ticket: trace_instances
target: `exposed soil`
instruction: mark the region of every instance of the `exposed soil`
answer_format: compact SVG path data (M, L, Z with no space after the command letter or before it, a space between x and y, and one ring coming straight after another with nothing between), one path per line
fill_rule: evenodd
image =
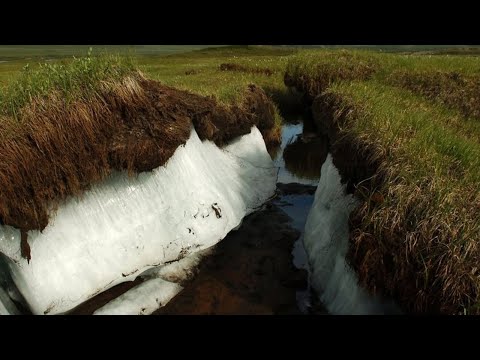
M382 159L376 157L370 148L363 146L350 136L340 131L347 121L347 116L352 116L358 109L346 99L341 98L331 93L325 92L313 97L310 109L316 131L328 138L328 148L334 164L339 171L342 181L346 186L346 192L352 194L363 203L373 207L385 201L381 194L373 192L373 197L371 189L375 189L382 181L382 176L380 164ZM363 206L359 206L351 212L349 221L350 233L350 244L345 258L356 272L362 285L373 293L378 293L383 296L399 299L398 293L387 290L396 286L385 286L390 281L387 273L392 271L393 261L383 249L376 249L376 242L373 236L362 231L363 214L359 210ZM376 255L375 261L379 260L383 266L365 266L366 259L373 258L372 248L378 256L381 252L380 261ZM406 281L402 290L411 296L415 291L410 282ZM360 237L362 245L358 246ZM400 255L402 249L397 249ZM412 281L412 276L407 277ZM389 271L383 271L386 267ZM402 243L399 238L398 244Z
M239 230L233 231L215 247L214 254L204 259L200 266L198 275L190 282L184 285L184 290L163 307L156 311L155 315L192 314L301 314L296 303L296 291L307 288L307 272L294 267L292 260L292 247L300 233L290 226L291 219L278 207L269 202L263 209L245 218ZM296 189L290 189L291 193Z
M312 113L318 129L328 135L331 144L330 148L335 166L339 169L342 179L347 185L347 191L354 194L361 204L351 212L349 221L350 233L349 244L346 259L355 270L361 284L372 293L394 300L406 313L434 313L453 314L461 311L462 304L469 304L477 292L473 277L462 275L476 269L475 263L468 265L452 255L447 264L443 259L434 266L435 260L450 256L448 247L436 246L430 246L431 240L442 238L434 231L442 231L440 226L434 222L429 223L430 219L409 220L409 210L400 213L394 206L383 205L386 197L377 189L385 189L384 184L387 178L389 170L384 151L376 151L375 145L362 143L360 139L354 138L338 129L348 127L348 121L354 121L359 116L357 112L362 110L343 98L329 92L325 92L314 99L312 107ZM372 216L386 216L389 210L391 219L396 219L396 224L377 228ZM428 233L418 228L422 223L433 231ZM390 195L389 200L392 204L395 200L395 196Z
M114 170L127 171L132 174L151 170L165 164L179 146L183 145L189 139L192 123L201 140L211 140L221 147L236 137L249 133L252 126L257 125L269 146L279 142L278 130L275 126L273 105L261 88L251 84L245 91L245 103L228 107L218 104L213 98L201 96L162 85L158 82L146 79L139 74L105 87L100 94L87 102L80 100L68 104L54 92L48 99L33 99L29 106L23 109L20 115L22 125L17 133L12 134L1 128L6 122L0 120L0 223L13 226L25 232L36 229L43 230L48 223L49 217L59 204L69 196L78 196L92 184L105 178ZM22 253L28 255L28 247L23 242Z
M328 92L315 97L311 109L314 121L319 132L328 136L330 152L334 163L341 176L342 182L346 184L346 192L354 195L362 203L350 215L349 222L350 234L346 260L355 271L362 286L372 293L387 298L395 299L400 306L411 302L415 297L416 291L413 263L404 274L402 285L392 283L392 274L395 270L394 267L400 267L390 254L396 253L396 260L403 262L402 238L400 234L390 235L392 244L396 244L395 248L385 249L378 246L379 242L364 228L363 219L364 213L361 209L374 208L384 201L383 195L375 191L381 184L383 180L381 164L383 159L377 157L371 148L363 146L355 139L341 132L340 128L346 125L348 115L354 114L358 110L346 100ZM397 241L393 240L394 235L398 237Z
M282 115L284 121L289 122L290 119L295 119L300 115L306 113L306 105L304 102L303 95L299 92L292 88L280 88L276 86L263 86L263 88L266 93L274 102Z

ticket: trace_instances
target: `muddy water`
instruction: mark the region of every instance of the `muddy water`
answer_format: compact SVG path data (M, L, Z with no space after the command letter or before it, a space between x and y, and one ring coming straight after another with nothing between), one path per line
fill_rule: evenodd
M300 117L293 123L285 124L282 129L282 140L281 149L274 159L275 166L279 166L279 174L277 182L278 196L273 202L292 219L291 226L300 233L299 238L295 241L292 252L294 266L298 269L303 269L310 277L307 256L303 244L304 232L306 220L314 200L314 195L320 176L321 167L326 158L328 150L327 138L316 135L311 129L307 120ZM308 280L306 289L297 289L296 296L297 306L303 314L324 313L323 307L316 301Z
M298 231L299 231L300 235L293 245L292 254L293 265L298 269L304 269L310 277L307 256L303 245L304 231L306 219L313 202L313 194L316 188L312 187L311 193L303 194L280 195L278 199L274 203L278 206L293 220L291 226ZM307 289L297 289L296 295L296 299L299 310L303 313L309 313L312 306L312 294L310 286L310 281L307 281Z

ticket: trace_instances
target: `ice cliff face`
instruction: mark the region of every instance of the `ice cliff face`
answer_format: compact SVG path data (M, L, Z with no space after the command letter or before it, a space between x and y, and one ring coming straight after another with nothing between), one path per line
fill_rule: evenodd
M8 269L14 282L34 314L53 314L65 312L103 291L119 283L133 279L147 269L176 260L213 245L222 239L241 222L242 218L263 204L275 192L277 172L267 151L261 133L253 126L251 133L241 137L222 149L209 141L201 142L193 128L186 145L178 148L167 164L148 173L142 173L133 179L119 172L101 184L94 186L80 198L72 198L62 205L43 232L30 231L28 235L32 258L29 264L20 255L20 231L8 226L0 226L0 251L7 256ZM171 293L179 288L172 286Z
M393 305L384 303L368 294L364 289L360 287L355 273L347 263L345 259L348 248L349 231L348 220L350 212L356 207L357 202L352 195L347 195L339 173L332 161L332 156L329 154L321 170L321 177L315 195L315 199L306 222L305 230L304 243L310 264L312 285L320 296L322 302L331 314L375 314L394 313L398 312Z

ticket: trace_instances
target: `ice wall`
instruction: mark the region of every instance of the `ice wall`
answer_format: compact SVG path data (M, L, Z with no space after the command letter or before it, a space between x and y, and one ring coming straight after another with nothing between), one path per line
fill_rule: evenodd
M277 172L267 151L261 133L253 126L251 133L240 137L222 150L209 141L201 142L194 129L185 145L178 148L166 165L133 178L119 172L101 184L94 186L80 198L72 198L62 205L43 232L30 231L28 235L32 258L29 265L20 255L20 235L18 230L8 226L0 226L0 251L9 257L8 266L13 280L35 314L53 314L65 312L103 291L119 283L131 280L149 268L182 258L197 251L208 248L222 239L241 222L242 218L264 203L275 192Z
M350 212L356 207L357 202L352 195L347 195L338 171L332 161L330 153L321 169L321 177L315 195L315 200L306 221L304 243L310 264L312 285L319 295L322 302L331 314L375 314L394 313L398 312L392 304L384 302L369 295L359 284L355 273L347 263L345 259L348 248L349 231L348 220Z

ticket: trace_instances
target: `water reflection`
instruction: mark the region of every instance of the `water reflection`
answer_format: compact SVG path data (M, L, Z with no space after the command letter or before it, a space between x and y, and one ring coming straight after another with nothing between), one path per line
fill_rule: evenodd
M292 252L294 266L299 269L304 269L310 274L307 255L303 245L304 231L306 220L314 200L313 194L304 194L300 195L285 195L281 197L276 201L276 205L283 209L292 220L292 227L302 233L295 243ZM307 290L300 289L296 291L297 304L301 312L305 314L309 313L312 305L311 283L309 278Z
M315 130L310 121L301 117L290 119L282 126L282 139L280 147L275 150L272 154L274 161L274 165L279 168L278 183L296 183L316 186L319 180L321 167L327 156L327 139L316 134Z
M282 141L273 157L275 166L279 168L277 187L280 194L274 203L284 210L292 220L292 227L300 231L301 235L295 243L292 251L294 267L309 271L307 256L303 245L304 229L306 220L314 199L313 195L321 174L321 167L327 156L328 150L328 143L327 139L317 134L314 124L308 117L298 116L293 118L287 118L282 127ZM309 280L307 289L298 289L296 293L297 304L301 312L305 314L312 313L313 299Z
M309 137L304 134L302 134L293 139L288 143L283 152L283 156L286 169L292 174L300 178L313 180L317 183L320 176L321 167L326 159L328 151L327 146L327 141L325 138L317 136L313 137Z

